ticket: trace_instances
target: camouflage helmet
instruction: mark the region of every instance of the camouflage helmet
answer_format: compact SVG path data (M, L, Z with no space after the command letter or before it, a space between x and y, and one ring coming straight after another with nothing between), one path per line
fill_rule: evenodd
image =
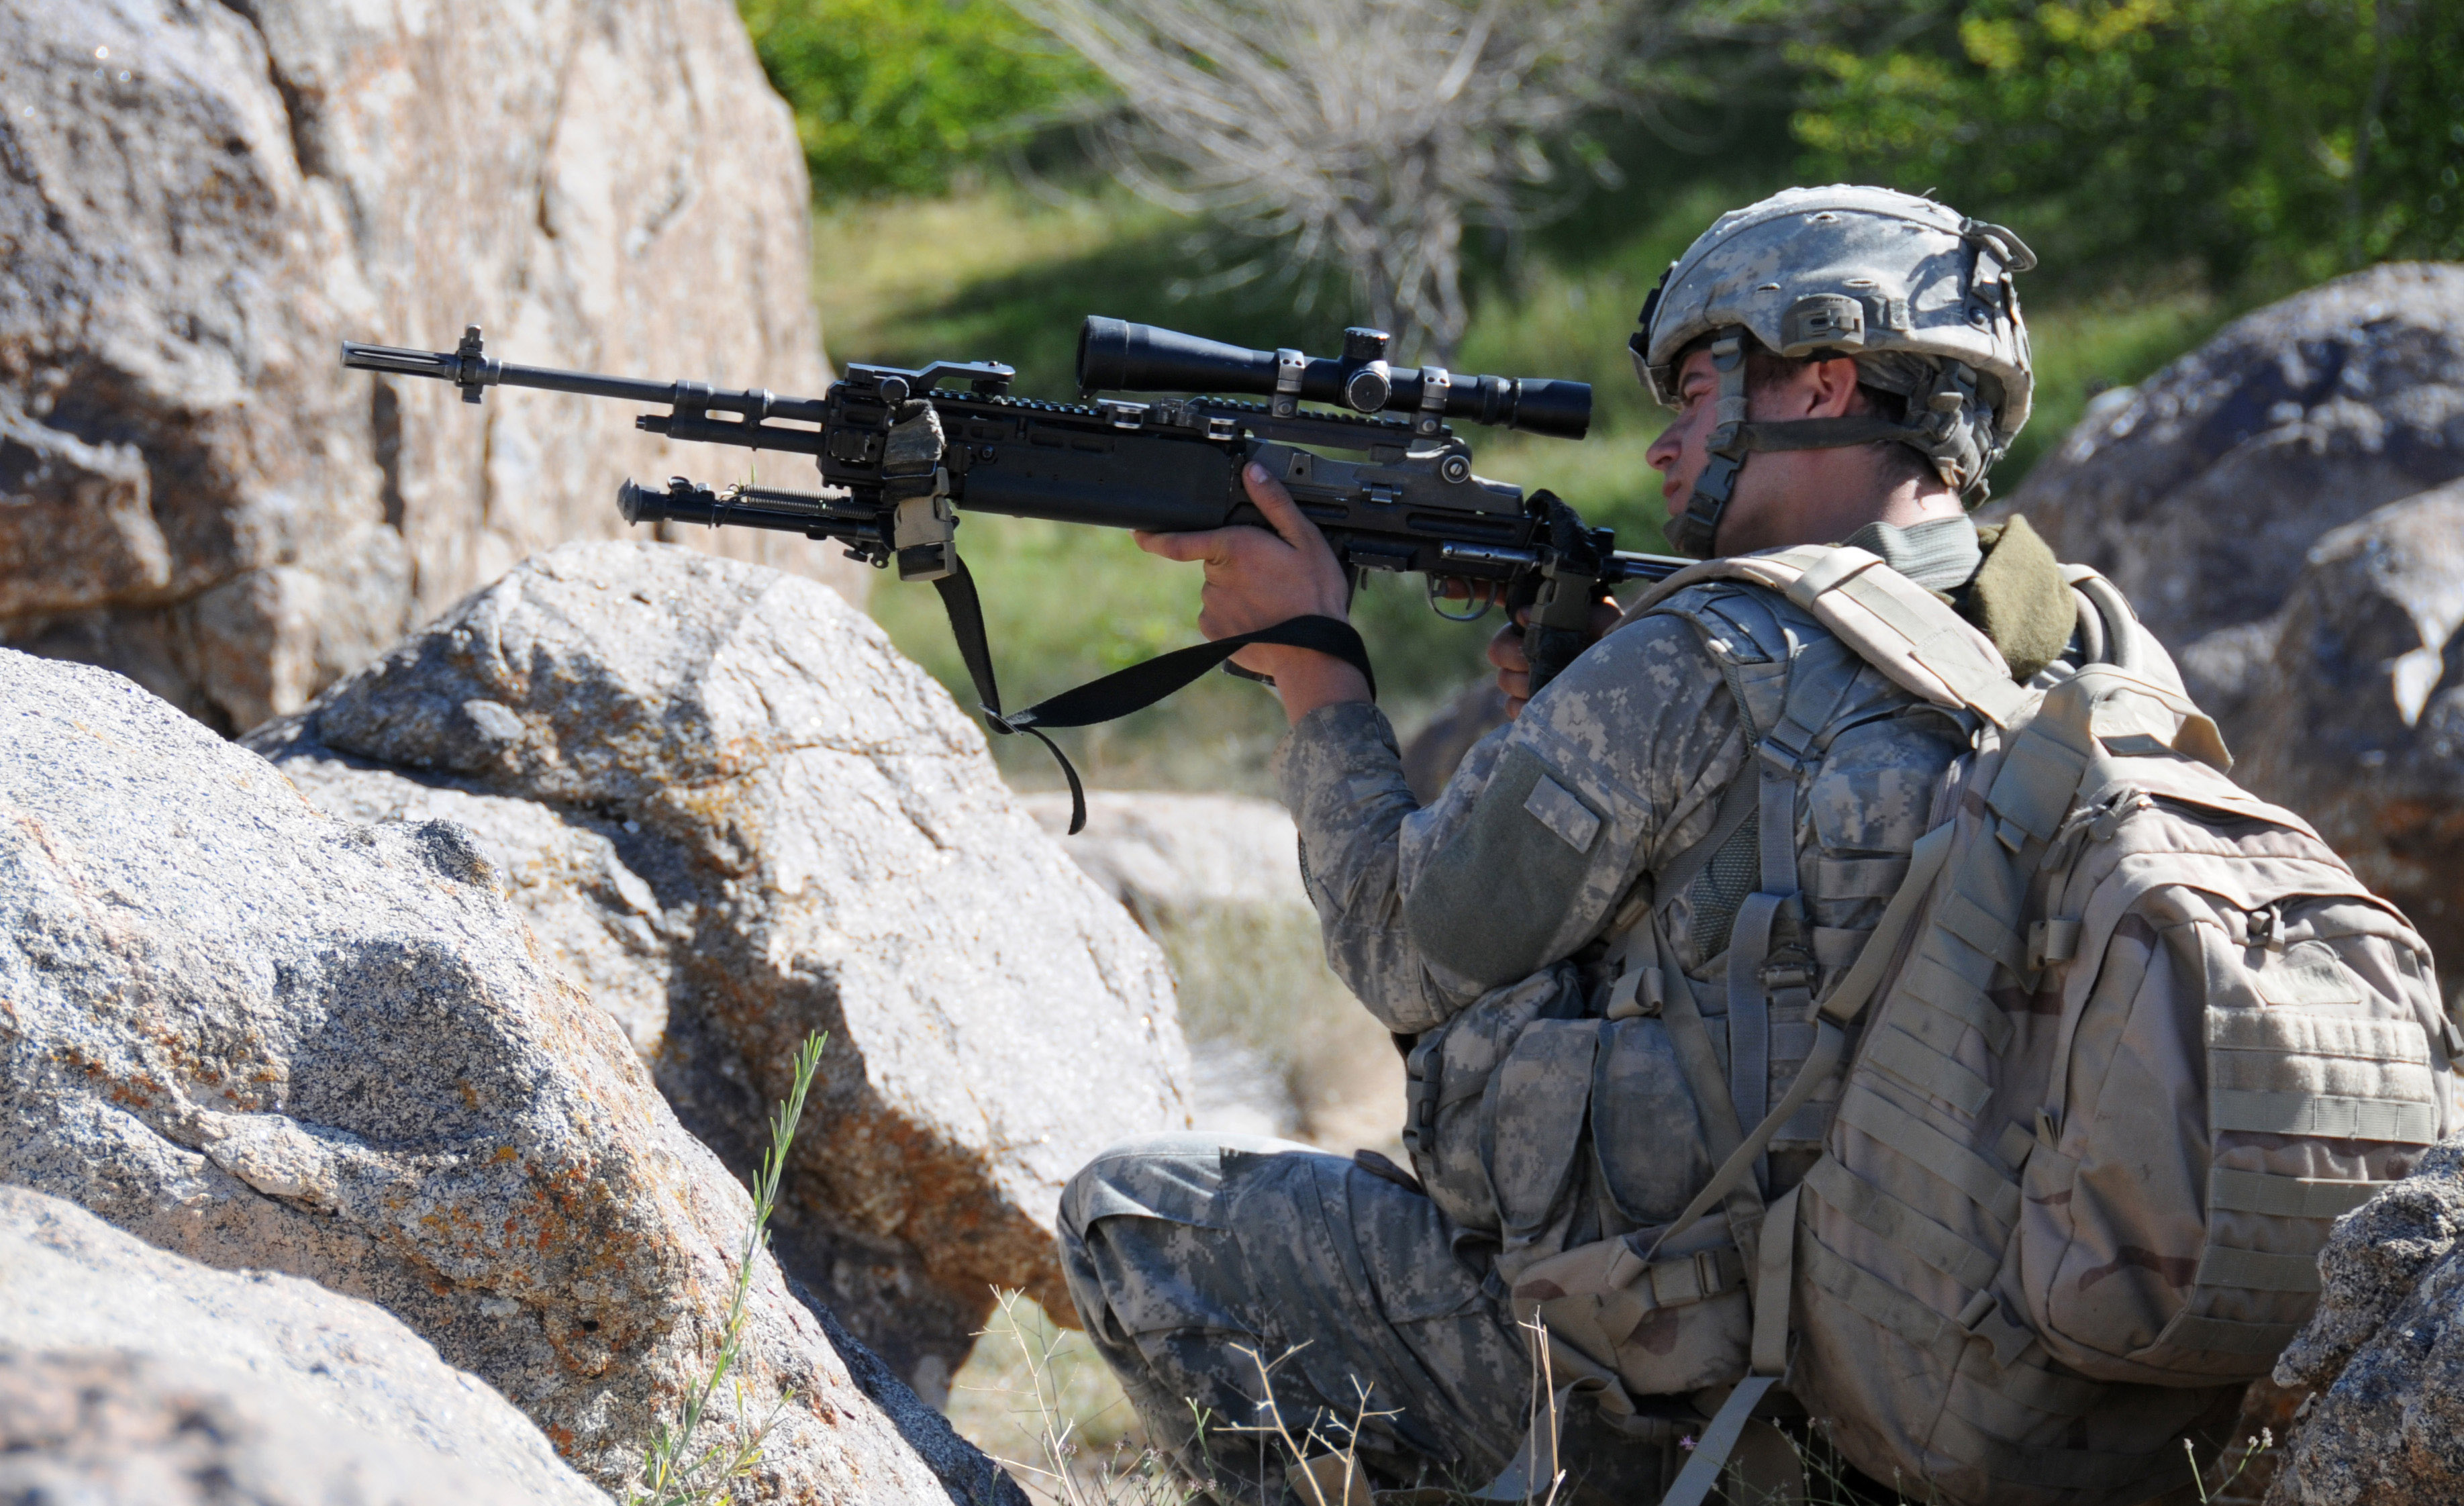
M2011 274L2035 267L2035 254L2009 229L1969 219L1931 200L1871 186L1793 188L1721 217L1671 266L1645 304L1631 346L1639 379L1662 404L1678 408L1677 365L1687 346L1708 334L1720 383L1711 454L1685 513L1669 526L1677 548L1705 557L1745 457L1752 451L1833 447L1889 441L1916 447L1971 508L1988 495L1986 477L2029 416L2033 386L2029 344ZM1784 358L1856 358L1860 383L1901 393L1908 402L1903 423L1871 415L1755 425L1746 418L1745 335Z

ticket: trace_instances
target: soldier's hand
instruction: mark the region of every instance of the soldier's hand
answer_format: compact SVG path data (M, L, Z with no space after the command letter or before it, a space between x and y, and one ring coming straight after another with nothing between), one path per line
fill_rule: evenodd
M1133 535L1141 549L1170 559L1200 562L1205 566L1199 628L1210 642L1257 630L1298 617L1315 615L1348 621L1348 583L1343 569L1319 530L1303 514L1285 487L1253 463L1243 469L1243 487L1272 530L1242 525L1197 533ZM1292 722L1331 702L1370 700L1368 683L1350 664L1310 649L1254 644L1233 657L1243 667L1273 678Z
M1516 609L1511 622L1498 629L1488 644L1487 659L1498 669L1497 682L1507 700L1507 713L1509 720L1517 718L1531 695L1529 666L1523 633L1529 621L1529 608ZM1589 628L1591 642L1596 642L1615 626L1623 614L1613 599L1594 603Z

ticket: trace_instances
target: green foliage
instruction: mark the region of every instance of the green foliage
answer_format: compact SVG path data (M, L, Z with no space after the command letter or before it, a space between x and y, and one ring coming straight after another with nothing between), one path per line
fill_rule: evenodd
M2279 290L2391 257L2464 256L2464 8L2436 0L1919 0L1866 12L1869 31L1913 39L1862 49L1846 37L1798 51L1810 76L1795 124L1812 174L1877 179L1915 191L1933 190L1969 213L2010 222L2047 254L2044 277L2104 282L2148 266L2189 266L2221 288L2253 281Z
M1035 117L1093 85L1089 73L1000 0L737 0L767 76L794 109L802 142L816 187L842 192L935 192L947 187L954 170L981 159Z

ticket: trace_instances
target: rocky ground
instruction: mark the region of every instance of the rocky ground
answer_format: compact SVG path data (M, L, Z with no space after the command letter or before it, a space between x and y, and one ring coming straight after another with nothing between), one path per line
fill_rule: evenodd
M802 1146L777 1244L783 1263L919 1390L937 1403L990 1310L994 1287L1021 1289L1066 1313L1051 1229L1062 1182L1112 1140L1187 1123L1185 1063L1165 961L1146 936L1016 808L984 754L982 733L860 613L811 582L664 545L569 545L530 561L288 718L248 737L319 808L358 820L452 818L496 862L554 968L591 986L686 1126L748 1177L796 1042L813 1029L832 1037L814 1104L831 1127Z
M0 991L9 1017L0 1044L0 1180L75 1202L145 1242L218 1269L280 1271L381 1307L520 1409L585 1478L617 1490L720 1342L750 1204L742 1186L671 1110L615 1019L549 965L468 830L446 821L359 824L319 814L275 768L109 672L0 652ZM1000 1475L765 1255L757 1258L738 1370L754 1408L785 1395L757 1482L769 1498L813 1502L999 1494ZM832 1141L826 1113L809 1138Z
M121 1501L204 1506L233 1500L285 1506L358 1501L444 1506L604 1506L606 1496L560 1459L539 1429L483 1382L442 1362L433 1347L383 1309L290 1276L215 1271L131 1237L73 1204L17 1187L0 1187L0 1302L11 1312L0 1358L0 1498L14 1502Z

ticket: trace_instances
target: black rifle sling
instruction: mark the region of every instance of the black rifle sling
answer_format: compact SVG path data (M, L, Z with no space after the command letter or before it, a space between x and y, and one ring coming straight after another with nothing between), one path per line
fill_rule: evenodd
M1375 679L1364 642L1348 622L1323 616L1301 616L1261 630L1172 651L1068 689L1016 713L1003 713L990 658L979 597L965 563L954 556L954 573L935 581L988 725L997 733L1027 732L1045 745L1061 767L1072 795L1071 836L1084 829L1086 809L1082 783L1070 761L1041 728L1079 728L1117 719L1159 702L1249 645L1261 644L1309 648L1339 658L1361 671L1375 696Z
M1081 780L1066 754L1045 735L1004 715L990 656L979 597L968 568L953 548L950 555L953 571L934 581L988 726L997 733L1007 734L1023 729L1045 745L1063 771L1073 798L1070 835L1078 834L1085 822L1085 802Z

